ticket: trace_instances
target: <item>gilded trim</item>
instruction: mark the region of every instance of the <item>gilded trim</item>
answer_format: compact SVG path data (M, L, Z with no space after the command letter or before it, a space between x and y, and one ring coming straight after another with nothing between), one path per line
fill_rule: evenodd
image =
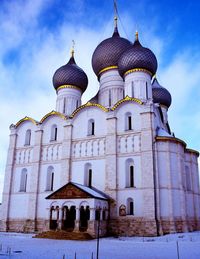
M118 66L110 66L108 67L107 67L101 70L98 74L98 76L104 72L109 71L107 70L118 69Z
M145 69L141 68L133 68L135 69L131 69L126 72L125 72L124 76L128 75L129 74L135 72L143 72L148 73L152 78L153 74L151 72Z
M58 92L60 89L70 88L80 90L80 91L82 90L78 87L73 85L63 85L59 87L58 87L56 91Z
M157 136L156 139L156 140L160 141L158 140L163 141L170 141L182 144L183 145L186 147L186 143L182 140L178 138L174 137L161 136Z
M125 102L126 102L130 101L135 102L141 105L144 103L140 100L139 99L130 97L127 95L125 98L117 102L111 109L113 112L116 108L117 109L118 106Z
M53 110L54 111L52 111L44 116L40 121L40 123L42 123L49 117L53 115L58 116L63 119L66 120L68 119L65 117L66 116L61 113Z
M26 117L28 116L25 117L17 122L15 126L16 128L22 123L26 121L30 121L35 125L39 124L38 123L37 121L30 117Z
M199 156L199 152L195 150L187 148L186 151L187 152L193 153L197 155L198 156Z
M105 107L99 104L88 102L87 103L79 107L72 113L70 117L72 118L81 110L88 107L97 107L104 111L104 112L108 112L108 109Z

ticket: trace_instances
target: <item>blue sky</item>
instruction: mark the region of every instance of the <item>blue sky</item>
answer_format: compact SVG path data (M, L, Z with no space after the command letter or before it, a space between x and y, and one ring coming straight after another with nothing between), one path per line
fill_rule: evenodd
M91 56L96 46L104 39L112 35L113 27L113 0L107 0L96 1L92 0L11 0L0 0L0 101L1 109L0 118L1 122L0 151L1 156L0 165L0 193L1 193L8 143L9 125L16 122L27 115L39 120L47 113L55 108L56 94L52 85L52 77L55 70L68 61L72 39L76 41L75 50L75 57L78 65L84 69L89 78L89 86L83 97L84 103L98 91L98 82L91 68ZM119 30L121 35L133 41L135 30L138 30L141 43L145 46L151 48L157 57L159 65L157 77L161 84L171 92L173 101L169 113L169 119L171 127L177 137L181 138L188 143L188 147L200 150L199 134L200 130L200 50L200 14L200 1L179 1L118 0L119 22Z

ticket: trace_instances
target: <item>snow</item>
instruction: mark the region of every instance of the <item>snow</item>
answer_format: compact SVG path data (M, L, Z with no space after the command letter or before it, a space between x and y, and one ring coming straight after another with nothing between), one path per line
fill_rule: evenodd
M200 232L193 232L191 233L172 234L159 237L135 237L127 238L129 237L113 238L104 238L100 239L99 259L173 259L177 259L177 242L179 247L179 259L200 259ZM96 247L97 243L96 240L86 241L76 241L60 240L40 239L32 238L33 235L29 234L7 233L0 232L0 250L2 246L0 253L0 259L8 258L21 259L35 259L39 258L44 259L74 259L76 254L76 259L91 259L93 254L93 258L96 259ZM5 253L10 250L10 255Z
M96 198L104 199L107 200L108 198L104 193L104 196L101 192L100 194L100 191L95 190L83 185L76 183L72 182L72 184L73 184L84 191Z

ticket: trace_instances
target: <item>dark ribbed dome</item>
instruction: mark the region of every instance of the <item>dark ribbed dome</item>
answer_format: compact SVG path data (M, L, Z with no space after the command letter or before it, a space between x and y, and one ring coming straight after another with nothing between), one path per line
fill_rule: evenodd
M134 69L143 69L149 71L153 76L156 72L157 68L157 61L156 57L153 52L149 49L142 46L139 41L137 35L134 43L130 49L123 53L119 60L118 65L120 75L123 77L127 71Z
M172 100L171 95L167 89L161 86L158 82L156 78L155 78L152 85L152 91L153 99L154 103L159 103L168 107L169 108L171 104Z
M118 61L120 57L125 51L131 47L131 42L124 38L120 37L117 27L116 26L113 35L109 38L101 42L96 48L93 54L92 59L92 66L94 71L97 76L99 76L99 74L103 69L111 67L116 67L116 69L118 65Z
M73 53L68 63L65 65L56 70L53 77L53 83L54 87L56 90L60 87L65 85L69 85L77 87L81 89L83 93L86 89L88 84L88 80L87 76L83 70L79 67L76 64L73 55Z

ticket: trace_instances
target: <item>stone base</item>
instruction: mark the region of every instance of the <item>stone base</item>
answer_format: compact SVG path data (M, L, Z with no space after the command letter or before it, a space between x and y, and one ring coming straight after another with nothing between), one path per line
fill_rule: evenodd
M90 222L89 220L87 232L88 233L94 238L96 238L98 234L98 222L95 220L91 220ZM99 236L102 237L107 236L107 221L101 221L99 227Z
M110 235L111 236L157 236L157 230L156 221L153 219L148 220L143 218L137 218L129 216L124 217L120 217L116 219L110 219L109 222L105 221L100 221L99 236L101 237ZM28 233L43 232L49 230L49 220L39 219L35 222L34 220L13 220L13 219L8 222L0 221L0 231L6 231ZM180 233L190 231L195 231L200 230L200 219L196 220L193 218L187 218L187 221L180 218L175 218L174 220L167 218L163 218L158 222L159 228L159 235L167 234L172 233ZM98 222L94 220L88 221L88 229L84 232L90 234L93 238L97 238L98 226Z
M108 230L109 235L113 236L157 236L157 229L155 220L147 220L143 218L123 217L119 217L121 218L113 219L112 219L109 221Z

